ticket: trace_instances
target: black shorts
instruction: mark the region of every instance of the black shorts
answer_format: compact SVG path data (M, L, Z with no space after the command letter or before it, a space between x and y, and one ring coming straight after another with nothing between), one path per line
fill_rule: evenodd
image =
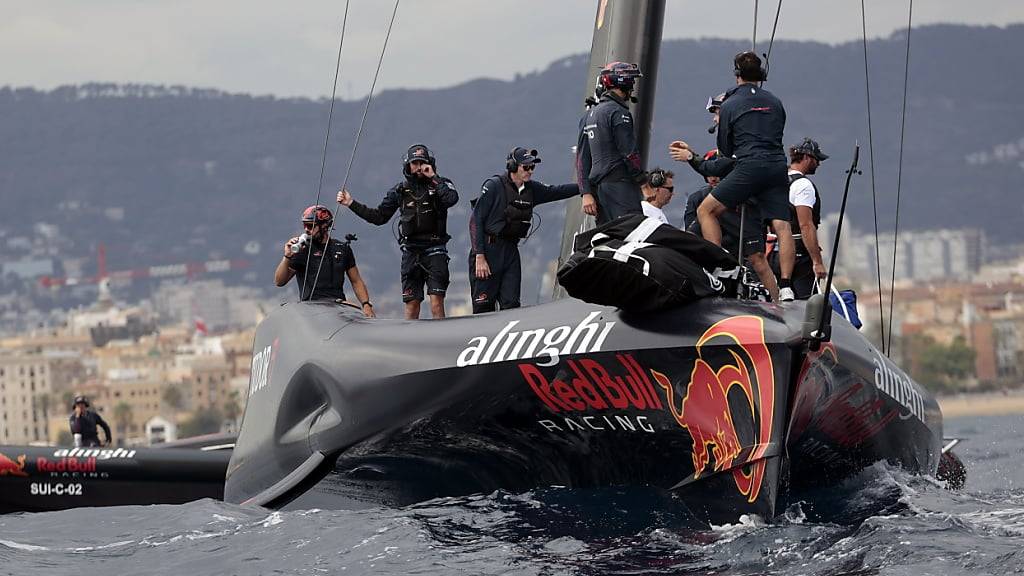
M759 206L755 203L747 203L745 213L739 208L728 210L719 217L719 221L722 233L722 247L735 256L739 242L738 238L741 225L741 216L744 241L743 253L746 257L755 252L765 253L765 227Z
M427 289L427 293L444 296L449 285L449 257L445 246L434 246L427 248L403 248L401 267L402 297L403 302L420 301L424 299L423 287L425 282Z
M778 220L789 220L790 216L788 168L784 160L776 161L745 160L737 162L733 170L712 190L711 195L728 208L734 208L750 198L756 198L762 217L765 221Z

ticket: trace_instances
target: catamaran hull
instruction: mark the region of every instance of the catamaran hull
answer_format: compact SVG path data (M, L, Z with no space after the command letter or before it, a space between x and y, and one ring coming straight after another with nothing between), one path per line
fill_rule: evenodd
M918 396L899 399L886 394L899 388L889 382L876 383L873 347L851 327L837 327L829 355L805 356L798 329L804 308L707 298L679 309L639 315L568 300L507 312L433 322L366 320L344 308L312 303L288 304L266 319L256 333L249 401L225 485L226 500L276 507L354 507L379 504L402 505L437 497L558 485L572 487L649 486L674 492L697 516L712 522L734 521L742 513L772 517L783 488L825 479L836 481L877 460L889 460L918 472L934 473L940 449L941 417L933 399L900 372L898 378ZM836 440L837 428L829 414L865 415L858 435Z
M159 504L178 504L205 498L222 499L224 475L231 451L205 451L194 449L118 448L77 448L18 446L0 446L0 513L48 511L82 507Z

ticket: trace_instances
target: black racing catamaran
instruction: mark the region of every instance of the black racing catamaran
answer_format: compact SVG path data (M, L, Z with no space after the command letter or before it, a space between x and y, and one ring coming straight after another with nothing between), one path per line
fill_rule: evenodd
M248 400L239 436L228 465L229 441L221 450L0 447L0 512L124 504L173 503L208 497L271 507L336 508L408 504L436 497L561 485L569 487L645 486L673 493L698 517L717 524L755 513L769 520L792 493L837 484L877 461L886 461L920 474L934 474L956 462L943 455L942 416L935 400L842 318L833 315L822 297L784 305L711 297L663 310L641 313L585 303L563 295L549 304L464 318L420 322L366 319L354 308L313 301L288 303L263 320L256 333ZM599 68L611 61L639 62L645 74L634 110L643 157L647 156L665 1L661 0L599 0L584 96L591 96ZM579 233L592 227L575 201L568 206L561 254L565 262Z
M570 487L645 486L675 493L697 517L718 523L754 513L770 519L791 491L838 483L877 461L887 461L919 474L936 474L943 451L941 413L935 399L843 319L833 317L823 298L780 305L713 297L658 312L634 313L563 297L544 305L469 317L424 322L366 319L355 309L314 302L288 303L262 322L254 340L254 369L241 431L226 475L225 500L271 507L358 507L383 504L403 505L436 497L557 485ZM609 61L639 62L645 74L634 110L643 152L648 145L665 0L599 1L585 95L591 95L598 70ZM590 226L575 202L568 207L562 254L566 258L577 234Z

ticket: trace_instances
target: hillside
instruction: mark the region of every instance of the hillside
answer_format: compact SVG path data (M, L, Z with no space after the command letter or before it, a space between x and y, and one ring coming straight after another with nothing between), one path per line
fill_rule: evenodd
M237 280L268 285L282 242L294 232L299 211L315 199L328 105L327 100L279 99L180 87L88 85L43 92L25 88L0 88L0 193L7 209L0 212L1 237L32 236L34 223L56 224L64 245L53 258L89 257L98 241L110 246L110 268L243 255L243 246L260 243L255 272ZM913 39L901 216L905 228L984 227L995 244L1024 241L1019 183L1024 167L1024 105L1016 91L1017 54L1024 50L1024 26L980 28L944 25L915 29ZM455 180L463 198L451 215L453 278L465 278L467 208L484 178L501 170L506 152L514 145L538 147L546 160L536 177L553 183L571 178L570 146L574 144L586 62L583 54L554 61L544 70L509 81L477 80L441 90L389 90L375 97L348 185L357 199L373 202L400 176L400 156L411 142L424 141L437 152L440 173ZM782 98L788 111L787 142L815 136L833 159L823 166L818 179L827 210L835 207L854 140L865 146L860 177L851 202L851 219L863 228L871 220L863 66L859 42L833 46L807 42L777 42L768 87ZM711 146L704 100L731 85L731 56L746 46L736 40L667 41L663 48L650 165L669 165L666 144L680 136L696 145ZM897 34L869 44L880 226L890 228L893 222L905 37ZM374 228L343 211L338 229L361 235L356 249L361 269L375 291L397 291L398 250L388 227ZM364 102L338 102L328 157L323 202L331 204L349 157ZM562 207L543 209L543 228L525 245L529 279L556 253ZM682 169L676 183L681 190L696 188L700 181L687 169ZM680 196L668 210L671 218L680 218L684 201ZM528 301L537 290L533 279L525 282ZM3 246L5 261L20 255Z

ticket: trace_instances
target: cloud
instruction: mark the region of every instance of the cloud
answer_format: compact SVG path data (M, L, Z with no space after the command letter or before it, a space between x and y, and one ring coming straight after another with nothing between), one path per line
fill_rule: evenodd
M50 88L62 84L92 82L180 84L278 96L324 96L330 93L344 3L337 0L307 0L297 3L231 0L181 0L174 2L114 0L18 2L0 24L0 61L6 84ZM564 56L589 51L595 0L402 0L378 87L442 87L478 77L507 78L546 67L548 63ZM385 0L363 1L351 1L338 94L350 98L364 95L371 82L393 4ZM860 34L859 1L786 0L783 5L777 38L839 42L857 39ZM750 38L753 2L729 4L674 0L668 2L664 35L666 39L704 37ZM970 3L936 0L916 4L915 25L942 22L1002 25L1024 21L1018 0L976 0ZM867 3L869 36L887 36L906 22L906 2L871 0ZM760 3L758 42L765 42L770 34L776 3L766 0Z

